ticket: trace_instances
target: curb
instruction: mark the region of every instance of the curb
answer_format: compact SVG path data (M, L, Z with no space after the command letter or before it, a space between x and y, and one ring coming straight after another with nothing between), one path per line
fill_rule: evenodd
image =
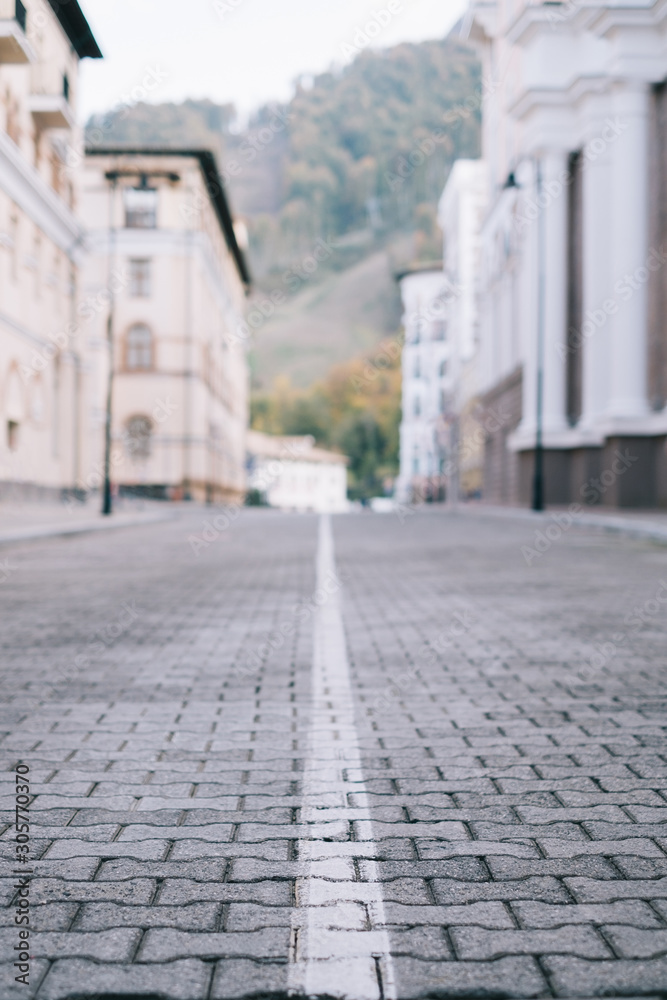
M556 517L566 514L572 518L572 527L589 528L603 532L621 535L627 537L651 540L667 546L667 525L649 521L638 521L620 516L603 516L585 513L572 514L568 509L539 512L510 508L489 506L471 507L460 505L455 512L466 515L505 518L517 521L531 521L536 524L548 523Z
M137 526L154 524L174 519L176 514L170 513L146 516L123 520L110 519L102 522L92 522L84 524L43 526L37 526L4 533L0 533L0 546L4 546L28 541L80 535Z

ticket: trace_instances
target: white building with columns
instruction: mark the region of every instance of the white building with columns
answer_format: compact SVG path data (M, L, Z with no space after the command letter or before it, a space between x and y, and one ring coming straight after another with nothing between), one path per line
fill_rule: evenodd
M404 345L402 355L402 416L400 428L400 470L396 485L396 496L401 501L444 499L445 491L444 467L448 456L449 430L444 418L453 385L449 368L450 348L446 338L446 317L448 286L441 266L431 265L406 271L397 276L401 292L403 308Z
M438 219L443 235L443 251L444 273L449 293L446 303L446 337L448 348L448 372L450 387L448 406L453 439L450 460L445 467L451 490L465 498L478 496L482 493L484 440L479 394L479 339L478 286L481 251L481 234L488 194L487 166L483 160L461 160L454 163L439 204Z
M483 230L480 299L480 387L487 405L500 413L497 429L487 435L485 461L485 496L496 501L527 502L530 496L538 415L543 419L547 503L578 502L652 506L667 505L667 257L662 253L667 227L667 0L580 0L574 5L521 0L474 0L467 23L483 58L483 155L489 168L489 208ZM540 371L543 385L542 407L537 406ZM621 472L617 452L630 455Z

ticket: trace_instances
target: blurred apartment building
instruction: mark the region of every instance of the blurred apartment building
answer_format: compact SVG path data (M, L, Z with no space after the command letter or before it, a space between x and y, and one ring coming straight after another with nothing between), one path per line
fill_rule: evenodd
M466 23L483 59L483 155L488 173L488 205L481 231L481 249L478 389L487 410L496 416L485 430L484 495L490 502L529 503L539 422L544 429L546 502L553 503L599 503L624 506L667 505L667 54L667 3L663 0L579 0L571 4L516 0L474 0Z
M402 416L400 428L400 469L395 489L396 495L401 502L442 500L444 496L446 478L444 469L450 442L450 433L445 417L449 395L453 388L448 367L449 347L446 338L446 312L447 286L441 263L415 268L397 274L402 301L404 338L402 353Z
M87 327L91 385L86 453L90 470L100 468L109 372L108 334L110 321L113 365L111 480L123 492L168 499L241 500L246 490L246 431L248 419L248 388L244 304L250 280L214 155L207 150L139 149L112 150L98 147L87 150L80 206L88 228L89 253L84 266L83 291L89 302L111 288L111 309L91 313Z
M450 387L448 405L451 442L446 468L449 499L478 497L482 495L485 433L486 422L480 398L478 355L479 341L478 282L481 254L481 228L487 204L488 186L486 163L478 160L459 160L453 166L439 204L438 218L444 237L443 257L445 278L448 290L445 321L448 346Z
M444 235L443 264L412 268L397 275L402 297L405 338L402 355L402 418L400 430L400 471L395 494L403 502L412 500L432 502L480 496L483 487L484 423L478 382L478 278L480 258L480 231L487 199L487 170L483 161L461 160L455 163L440 201L438 216Z
M71 166L77 161L81 138L75 123L79 60L102 56L78 3L37 0L0 0L0 421L0 497L14 491L23 496L59 495L63 488L74 488L83 472L82 429L85 383L84 347L79 319L79 278L85 236L76 204L76 180Z

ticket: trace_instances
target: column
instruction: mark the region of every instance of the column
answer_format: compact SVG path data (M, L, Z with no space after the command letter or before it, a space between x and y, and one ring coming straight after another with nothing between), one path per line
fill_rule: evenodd
M603 307L613 299L614 275L611 262L612 148L600 138L607 126L602 116L590 128L588 141L584 147L583 184L583 306L579 333L582 338L583 360L583 395L580 425L584 430L594 429L606 409L610 387L610 362L612 335L611 317Z
M618 419L636 418L648 414L647 391L647 331L648 309L647 301L648 215L648 146L649 90L647 83L625 83L614 96L614 117L608 128L618 133L613 141L612 196L609 208L612 219L612 271L614 279L613 297L618 305L618 311L611 317L610 360L610 395L607 407L608 416Z
M540 323L543 323L543 354L544 372L543 395L543 427L545 435L561 433L567 429L566 408L566 345L567 293L567 228L568 188L566 182L569 152L551 150L534 154L533 183L522 200L521 214L532 212L530 231L525 232L522 250L522 270L517 298L522 313L514 320L520 322L522 331L521 341L524 361L523 416L519 431L521 438L535 437L536 429L538 346ZM542 194L538 196L536 179L538 160L542 171ZM540 269L544 277L544 297L541 305L539 291Z
M542 220L544 227L544 363L544 401L543 418L545 435L562 432L567 428L566 409L566 367L564 354L567 316L567 249L568 189L565 181L568 169L568 151L546 151L541 157L543 183L542 206L543 219L536 222L537 228ZM539 324L539 315L536 319L536 332ZM538 233L538 255L540 250Z

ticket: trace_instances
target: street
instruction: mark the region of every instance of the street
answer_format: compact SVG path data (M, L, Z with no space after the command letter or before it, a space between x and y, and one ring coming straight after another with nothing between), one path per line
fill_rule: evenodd
M232 518L220 508L195 507L171 520L75 537L19 542L4 547L2 666L3 827L2 1000L144 997L185 1000L310 996L373 1000L430 998L667 997L667 546L572 526L532 558L533 523L441 508L317 518L244 508ZM17 878L14 784L17 763L30 769L30 986L15 982Z

